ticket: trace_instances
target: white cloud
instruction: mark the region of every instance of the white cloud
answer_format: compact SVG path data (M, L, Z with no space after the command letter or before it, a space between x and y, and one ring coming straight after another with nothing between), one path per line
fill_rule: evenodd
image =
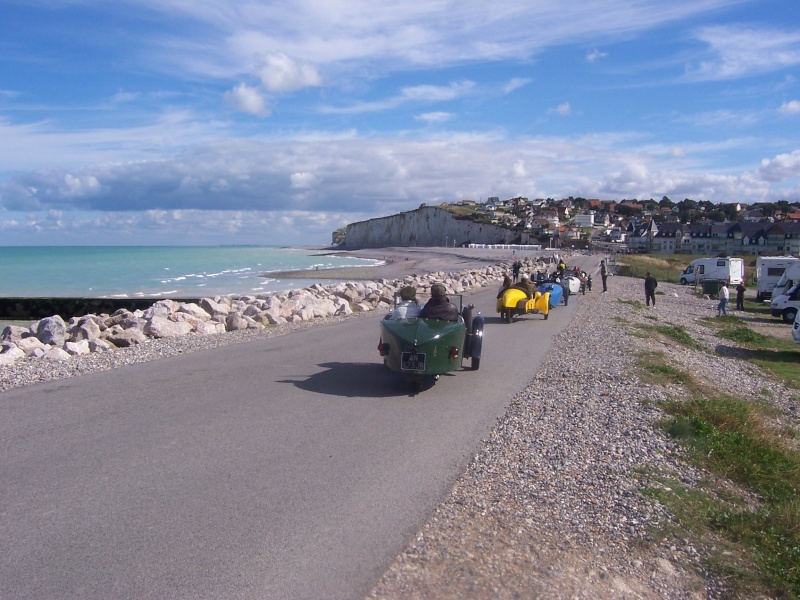
M599 60L608 56L608 53L599 51L598 49L594 49L587 53L586 58L587 62L595 62Z
M272 52L257 57L256 74L267 91L279 93L294 91L308 87L317 87L322 85L322 79L316 67L310 62L293 58L282 52Z
M428 112L430 113L425 113L415 116L415 119L418 120L430 123L441 123L453 119L454 115L452 113L444 112Z
M548 113L555 114L562 116L568 116L571 112L571 107L570 103L563 103L554 108L548 110Z
M508 94L518 89L527 85L532 82L532 79L526 78L517 77L511 79L503 88L503 93Z
M778 110L779 113L787 115L797 114L800 113L800 101L796 100L791 100L793 101L784 102Z
M771 159L762 159L758 173L764 180L772 182L782 181L800 177L800 150L796 150L791 153L781 154Z
M266 116L270 114L264 98L258 90L243 83L241 83L231 90L227 91L224 95L225 102L238 111L259 116Z
M411 86L403 88L399 95L373 102L360 102L347 107L337 107L325 106L320 108L320 112L332 114L360 114L390 110L411 103L430 103L451 101L469 94L476 88L475 83L471 81L459 81L445 86L427 85Z
M306 189L314 187L318 184L318 179L313 173L303 172L298 173L292 173L290 178L291 180L291 187L297 189Z
M687 77L696 80L715 80L739 78L794 67L800 64L800 30L795 29L787 30L768 29L742 26L712 26L700 29L697 34L697 38L708 45L714 58L687 67Z

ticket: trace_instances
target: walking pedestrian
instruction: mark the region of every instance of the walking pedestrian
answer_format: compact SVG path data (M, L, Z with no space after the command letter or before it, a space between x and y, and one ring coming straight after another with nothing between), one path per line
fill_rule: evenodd
M727 315L727 305L729 301L730 295L727 285L727 283L723 281L720 288L719 293L719 303L717 309L717 316L723 315Z
M649 306L651 301L654 308L655 306L655 291L658 285L656 278L649 272L647 272L646 277L644 281L644 288L646 301L646 305Z
M735 289L736 293L736 310L744 311L744 294L747 289L744 284L744 282L742 282L737 285Z
M600 265L600 271L602 282L603 288L602 292L607 292L607 279L608 273L606 264L605 260L601 260Z

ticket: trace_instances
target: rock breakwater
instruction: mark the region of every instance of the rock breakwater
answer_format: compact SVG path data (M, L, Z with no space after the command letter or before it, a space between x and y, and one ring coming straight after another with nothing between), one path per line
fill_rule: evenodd
M443 282L451 294L459 294L488 285L496 285L507 271L506 265L498 264L456 272L439 272L373 281L352 281L327 285L315 284L307 288L262 296L222 297L204 298L195 303L166 299L157 301L145 310L120 309L110 314L90 314L65 320L57 314L35 322L29 327L7 326L0 336L0 365L12 365L21 360L40 359L51 361L65 361L74 356L102 353L141 345L153 340L186 336L201 336L246 331L261 331L271 327L350 315L354 313L391 309L396 291L406 285L414 285L421 296L427 295L433 282ZM525 266L529 269L544 269L545 265L528 259Z

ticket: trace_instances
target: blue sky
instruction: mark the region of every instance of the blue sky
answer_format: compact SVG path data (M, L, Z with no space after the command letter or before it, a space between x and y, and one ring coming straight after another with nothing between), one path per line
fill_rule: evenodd
M800 11L796 0L403 0L287 0L283 2L215 0L4 0L0 6L0 245L97 244L327 244L333 230L346 224L445 201L514 197L659 198L754 202L800 199Z

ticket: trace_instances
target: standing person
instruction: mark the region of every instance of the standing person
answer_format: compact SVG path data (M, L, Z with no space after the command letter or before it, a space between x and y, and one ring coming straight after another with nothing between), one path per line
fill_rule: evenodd
M729 301L730 295L727 285L727 283L723 281L720 288L719 293L719 303L717 309L717 316L723 315L727 315L727 305Z
M563 294L562 295L565 306L568 306L568 302L570 293L569 283L566 280L566 278L562 278L558 280L563 290Z
M644 286L646 302L646 306L650 306L650 302L652 301L652 305L655 306L655 291L658 285L656 278L649 272L647 272L646 277L644 281Z
M518 259L513 263L512 267L513 275L513 281L515 282L518 280L520 272L522 267L522 263Z
M600 265L600 273L602 281L603 288L602 292L607 292L607 279L608 273L606 264L605 260L601 260Z
M744 294L747 289L744 284L744 282L742 282L737 285L735 289L736 293L736 310L744 311Z

